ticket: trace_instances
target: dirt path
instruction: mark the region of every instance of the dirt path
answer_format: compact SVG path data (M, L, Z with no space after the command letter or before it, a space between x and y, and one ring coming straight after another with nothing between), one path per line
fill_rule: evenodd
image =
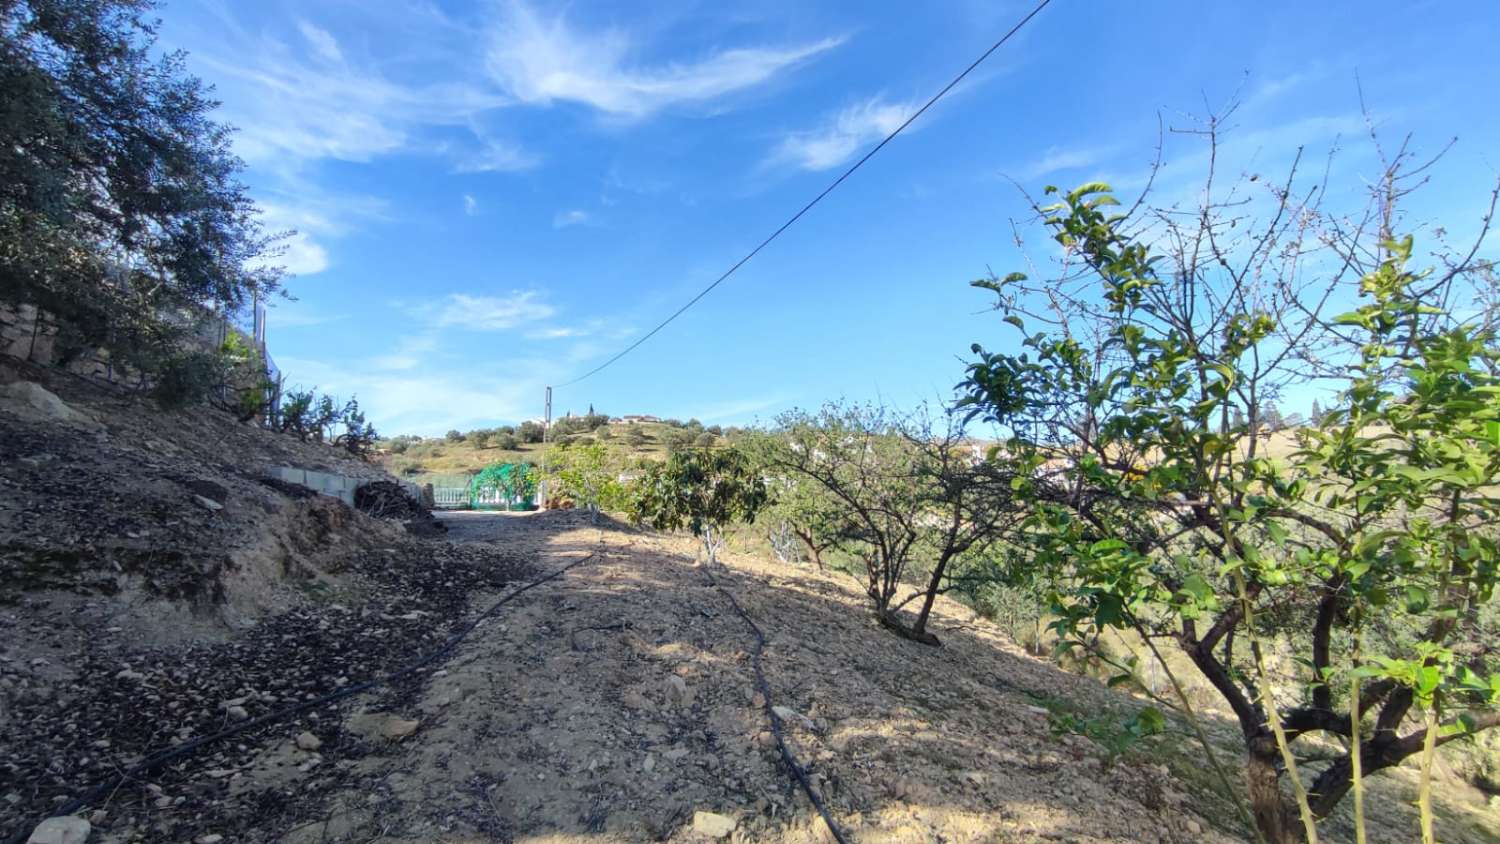
M450 518L453 541L498 543L535 559L542 571L593 554L595 558L481 626L412 705L421 727L399 753L367 757L356 771L367 788L335 795L326 807L327 823L298 830L284 840L577 842L695 841L722 836L733 841L810 842L832 840L777 760L748 662L752 635L695 564L690 543L589 525L576 515L490 516L474 514ZM855 842L1228 841L1207 820L1174 809L1184 798L1156 769L1110 762L1098 744L1073 734L1052 738L1037 694L1087 701L1101 690L1020 655L998 639L963 629L942 630L947 645L936 651L880 633L846 581L732 556L719 577L767 632L766 669L777 705L789 707L789 741Z

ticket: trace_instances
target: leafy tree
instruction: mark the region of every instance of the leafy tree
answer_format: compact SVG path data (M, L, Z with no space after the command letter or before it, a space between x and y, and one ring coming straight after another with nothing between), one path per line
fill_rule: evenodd
M715 562L723 543L723 528L735 522L750 522L766 500L765 484L745 455L735 449L680 451L661 463L653 463L633 485L630 507L633 519L660 530L677 530L686 527L703 542L708 561Z
M1176 218L1195 228L1154 238L1158 244L1202 244L1158 255L1130 232L1128 217L1105 214L1114 201L1106 186L1090 183L1041 211L1056 240L1083 271L1046 284L1050 311L1034 315L1025 274L974 283L996 292L1007 321L1023 331L1021 355L975 350L961 402L1010 434L990 460L1013 474L1031 513L1014 542L1029 570L1050 584L1057 631L1067 647L1086 647L1106 628L1132 629L1159 659L1156 641L1174 641L1236 716L1245 742L1250 824L1272 844L1316 839L1316 827L1352 788L1362 830L1361 777L1419 755L1425 785L1434 748L1500 722L1500 687L1493 646L1457 648L1457 642L1496 641L1480 611L1492 598L1497 568L1495 475L1500 466L1500 385L1494 334L1444 310L1469 277L1462 261L1431 275L1407 270L1413 243L1382 230L1373 243L1322 237L1335 251L1323 285L1304 284L1300 267L1319 265L1302 251L1294 268L1268 260L1304 237L1321 212L1294 204L1295 191L1275 191L1270 221L1256 224L1222 204ZM1356 368L1339 403L1290 458L1271 460L1257 449L1257 431L1275 407L1262 399L1295 379L1318 377L1315 361ZM1347 748L1309 775L1293 744L1313 732L1327 733ZM1272 644L1304 665L1300 687L1278 689L1265 663ZM1366 304L1337 320L1320 309L1338 296L1352 267ZM1388 170L1371 219L1390 221L1403 183L1398 161ZM1424 839L1431 840L1431 815L1423 786ZM1203 748L1228 788L1230 783L1205 738ZM1052 327L1028 334L1027 317ZM1182 710L1192 708L1173 676Z
M489 447L492 442L492 431L482 429L470 432L466 435L466 439L473 444L476 448L483 449Z
M265 235L239 175L242 165L231 149L231 129L211 119L216 104L202 82L186 72L183 53L156 50L148 0L11 0L0 7L0 193L0 302L35 306L56 323L64 355L102 346L121 362L151 376L175 361L184 338L209 314L230 315L277 289L280 272L265 265L277 252L276 239Z
M785 538L790 538L801 545L807 556L820 570L824 568L824 553L837 546L848 523L842 503L823 485L803 474L777 473L769 479L770 503L757 514L757 524L764 527L779 557L787 561L794 561L799 555L786 546ZM747 445L747 452L762 456L767 445L763 439L756 439Z
M640 425L632 423L626 430L624 437L626 443L633 448L638 448L649 441L649 437Z
M520 443L517 437L514 433L506 432L502 431L495 436L493 443L497 448L507 451L513 451L518 449Z
M271 420L271 429L295 436L307 442L329 443L361 458L369 458L379 436L373 426L368 424L356 398L341 405L333 396L317 394L315 390L290 390L284 395L279 413Z
M1317 399L1314 399L1311 406L1309 422L1315 426L1321 425L1325 415L1325 412Z
M592 520L596 522L600 510L620 510L626 506L625 489L619 479L621 468L619 459L605 444L599 443L562 444L550 449L544 464L549 470L549 476L555 479L562 493L590 512Z
M330 437L330 441L336 446L361 459L369 459L378 435L372 424L368 423L356 399L352 399L340 409L338 420L343 429L340 433Z
M697 436L693 441L694 446L700 448L710 448L714 446L718 439L712 434L705 431Z
M545 432L544 428L540 423L529 420L520 424L517 429L517 435L522 442L527 443L539 443L543 441Z
M447 442L454 443L464 442L467 438L465 434L455 429L450 429L445 435L445 439Z
M662 439L669 454L680 452L692 448L697 436L691 430L681 427L674 427L667 430Z
M933 646L939 642L926 628L936 597L956 587L967 560L984 552L1016 514L1010 504L1009 480L984 461L975 460L959 420L948 414L944 429L935 431L924 414L894 420L882 408L830 405L815 417L798 411L782 415L773 436L761 438L758 452L771 472L819 485L838 506L831 510L817 504L821 527L817 543L830 544L861 560L865 590L873 602L877 621L899 635ZM917 609L912 621L902 619L902 610L915 602Z

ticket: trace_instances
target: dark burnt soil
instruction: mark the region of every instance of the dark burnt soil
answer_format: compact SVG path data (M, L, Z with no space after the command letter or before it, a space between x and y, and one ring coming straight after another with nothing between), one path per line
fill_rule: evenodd
M61 667L0 661L0 681L11 691L12 706L0 721L0 840L21 833L73 796L169 746L383 675L439 647L466 619L475 594L490 592L530 571L526 561L489 547L408 540L388 549L357 553L344 576L358 595L358 606L316 601L264 620L232 641L181 648L144 648L105 634ZM345 733L342 717L355 707L405 712L438 661L403 682L233 736L120 788L106 803L85 813L104 840L191 841L202 835L222 835L225 841L275 840L321 802L320 792L347 787L359 757L384 750L385 741ZM286 745L305 730L317 736L322 746L298 759L313 769L290 791L236 788L240 771L267 748Z

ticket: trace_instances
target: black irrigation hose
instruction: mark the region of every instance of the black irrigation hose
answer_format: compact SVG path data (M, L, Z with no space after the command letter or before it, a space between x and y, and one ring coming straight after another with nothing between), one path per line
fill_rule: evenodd
M92 788L49 813L46 817L67 816L111 794L128 781L149 773L200 748L251 729L279 721L315 708L319 708L359 693L394 682L422 668L450 652L483 621L494 616L500 608L523 593L560 577L568 571L594 558L596 553L591 554L524 585L500 599L447 639L441 646L405 665L383 678L377 678L343 688L313 700L293 705L157 752L128 769L97 784ZM21 830L6 840L6 844L23 844L29 836L32 824L23 822Z
M781 720L773 708L770 688L762 668L762 652L767 641L764 633L745 611L734 596L714 579L709 568L713 561L711 557L704 567L704 572L709 583L728 599L736 612L755 635L755 644L752 650L752 662L757 687L763 699L763 708L770 722L772 730L781 758L824 821L837 844L851 844L834 820L822 799L813 789L806 770L798 761L787 745L783 733Z

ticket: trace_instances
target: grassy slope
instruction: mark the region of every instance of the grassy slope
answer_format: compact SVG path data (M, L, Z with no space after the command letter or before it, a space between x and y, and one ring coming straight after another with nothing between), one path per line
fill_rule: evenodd
M516 450L503 450L494 446L480 447L471 441L451 442L437 438L410 445L404 454L383 453L379 460L382 467L393 474L413 479L430 475L453 475L477 472L492 464L510 462L525 462L540 463L544 452L543 443L522 443ZM609 429L610 437L601 441L633 458L638 457L663 458L666 452L665 442L670 426L660 423L637 423L649 439L638 447L627 445L625 434L630 424L605 425L601 430ZM381 443L382 448L388 449L390 443Z

